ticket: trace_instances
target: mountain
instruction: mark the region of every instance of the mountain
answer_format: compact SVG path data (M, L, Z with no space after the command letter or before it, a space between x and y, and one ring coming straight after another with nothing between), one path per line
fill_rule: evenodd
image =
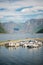
M25 32L35 33L39 31L41 29L43 29L43 19L30 19L32 20L27 20L25 23L25 28L24 26Z
M41 33L42 32L43 34L42 29L43 31L43 19L30 19L32 20L28 20L24 23L16 23L11 21L3 23L0 24L1 26L0 25L0 30L2 30L3 33L4 32L6 31L8 33L37 33L37 32ZM0 32L1 32L1 31L0 31Z
M41 30L37 31L37 33L43 33L43 29L39 29Z
M0 24L0 33L6 33L6 32L1 23Z
M23 25L25 24L21 23L16 23L11 21L9 22L3 23L3 28L9 33L18 33L22 31L23 31Z

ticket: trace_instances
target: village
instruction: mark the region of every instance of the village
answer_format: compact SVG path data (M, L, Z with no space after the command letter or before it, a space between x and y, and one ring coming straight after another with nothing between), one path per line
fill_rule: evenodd
M37 48L42 46L43 44L43 42L42 41L34 40L22 40L24 41L13 42L11 41L5 42L5 46L8 47L19 47L19 46L31 48Z
M27 39L23 40L17 40L13 41L15 40L10 40L2 42L0 42L0 46L11 47L21 47L19 46L23 47L34 48L38 48L42 46L43 46L43 41L35 39Z

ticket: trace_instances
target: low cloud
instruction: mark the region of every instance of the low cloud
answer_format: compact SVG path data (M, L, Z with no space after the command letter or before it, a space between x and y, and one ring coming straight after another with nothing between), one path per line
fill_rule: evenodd
M43 1L41 0L0 0L0 19L4 21L10 21L11 20L17 22L23 22L27 20L28 19L37 18L41 18L42 17L43 19Z
M0 8L0 12L7 11L7 9L5 8Z

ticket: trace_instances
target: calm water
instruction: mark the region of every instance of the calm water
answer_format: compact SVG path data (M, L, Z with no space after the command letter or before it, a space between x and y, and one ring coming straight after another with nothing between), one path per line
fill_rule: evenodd
M25 33L27 34L17 33L19 34L16 33L14 34L0 34L0 41L5 40L15 40L27 38L43 38L43 34L33 34Z
M43 47L30 49L28 48L24 48L20 47L16 48L12 47L7 48L5 47L0 47L0 65L43 65Z
M0 47L0 65L43 65L43 47L30 49L26 48L18 47L19 48L10 47L8 48L4 47ZM43 38L43 34L32 34L26 33L28 34L0 34L0 41L9 40L15 40L16 38L16 40L20 39L29 38Z

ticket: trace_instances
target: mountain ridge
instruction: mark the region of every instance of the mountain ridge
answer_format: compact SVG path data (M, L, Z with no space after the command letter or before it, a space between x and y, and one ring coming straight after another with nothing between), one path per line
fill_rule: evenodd
M43 19L30 19L32 20L28 20L24 23L17 23L10 21L11 22L2 23L2 25L3 29L7 31L7 33L22 33L20 32L25 33L35 33L39 31L41 29L43 29Z

